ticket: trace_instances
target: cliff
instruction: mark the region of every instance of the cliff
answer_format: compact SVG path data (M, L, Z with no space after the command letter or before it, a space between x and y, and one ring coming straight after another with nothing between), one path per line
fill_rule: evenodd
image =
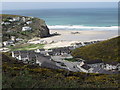
M10 15L2 14L1 16L0 14L0 18L2 18L1 26L2 25L3 41L5 41L11 39L11 36L15 36L16 38L29 39L33 38L34 37L42 37L40 38L46 37L50 35L49 30L46 24L45 25L45 21L41 19L33 17L29 17L16 15Z

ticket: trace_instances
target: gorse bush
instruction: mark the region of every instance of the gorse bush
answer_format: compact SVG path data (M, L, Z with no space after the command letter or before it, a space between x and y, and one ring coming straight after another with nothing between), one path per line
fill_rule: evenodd
M10 53L4 53L2 54L3 68L2 66L3 72L2 70L3 75L2 84L3 84L3 88L118 88L119 86L119 82L120 78L117 76L120 74L113 75L95 74L86 73L78 72L74 72L66 71L62 69L56 70L46 68L42 68L36 65L31 65L25 64L21 62L16 60L10 56L9 57Z
M120 62L120 56L118 52L120 51L119 49L120 43L120 36L118 36L118 37L104 41L94 44L85 46L83 47L78 48L72 51L72 55L77 58L82 58L86 60L90 60L88 61L93 60L101 60L105 62Z

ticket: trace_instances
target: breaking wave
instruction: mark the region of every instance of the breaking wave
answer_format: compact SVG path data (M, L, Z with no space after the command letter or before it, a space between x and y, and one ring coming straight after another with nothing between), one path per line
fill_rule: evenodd
M104 27L90 26L74 25L48 25L49 30L50 29L57 30L118 30L118 26L114 26Z

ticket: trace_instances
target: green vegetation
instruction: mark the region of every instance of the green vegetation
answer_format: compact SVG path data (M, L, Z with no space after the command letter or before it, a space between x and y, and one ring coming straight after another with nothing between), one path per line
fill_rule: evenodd
M79 72L73 72L62 70L56 70L44 68L40 68L39 66L35 65L34 66L32 65L23 64L23 63L12 58L9 53L3 53L2 56L3 56L2 61L3 61L2 66L3 71L2 69L3 78L2 81L3 88L119 88L119 84L120 77L119 79L119 74L110 75L98 74L83 73Z
M2 33L3 35L2 40L5 41L10 40L11 38L11 36L15 36L17 38L21 38L26 40L31 39L34 37L42 37L40 38L44 37L49 36L49 30L46 25L44 20L37 18L33 18L24 16L14 15L0 14L0 19L1 17L3 22L9 22L11 23L6 25L3 24L2 27ZM28 21L27 18L30 18L30 21L32 21L32 23L28 25L27 26L31 27L31 31L22 31L22 27L26 26L26 23ZM19 21L11 22L9 20L9 18L13 18L15 17L20 17L20 20ZM23 21L22 17L26 18L26 22L24 22Z
M118 37L104 41L94 44L78 48L73 51L72 50L72 55L77 58L81 58L87 60L101 60L107 62L120 62L120 56L118 52L120 52L119 48L120 44L120 36L118 36Z
M68 58L63 59L68 61L75 62L80 60L73 58L68 59Z
M29 50L42 49L44 46L44 44L19 44L21 45L11 46L7 47L11 49L11 51L24 50Z
M17 17L21 15L14 15L4 14L0 14L1 17L8 17L12 16L13 17Z

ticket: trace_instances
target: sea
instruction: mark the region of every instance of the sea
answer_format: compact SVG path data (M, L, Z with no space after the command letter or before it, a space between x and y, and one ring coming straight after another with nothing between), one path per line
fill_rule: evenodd
M37 17L42 19L45 20L46 23L49 28L49 29L58 30L117 30L118 28L118 9L116 8L73 8L75 9L69 8L71 9L40 9L24 10L3 10L2 13L5 14L10 14L17 15L28 16Z

